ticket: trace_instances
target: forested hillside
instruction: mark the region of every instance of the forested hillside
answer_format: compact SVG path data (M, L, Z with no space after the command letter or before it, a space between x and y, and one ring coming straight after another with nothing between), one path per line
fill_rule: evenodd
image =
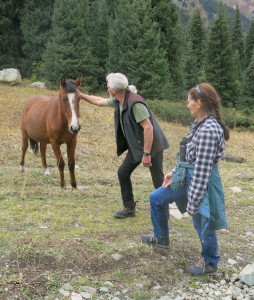
M105 75L110 72L121 72L126 74L131 84L135 84L142 95L148 99L156 99L178 101L184 98L188 89L200 82L207 81L217 88L223 99L223 105L249 111L253 109L254 88L252 83L254 78L254 24L252 23L246 28L238 6L230 11L225 5L220 5L214 0L200 0L201 7L193 4L191 15L183 22L183 15L179 17L179 9L173 1L165 0L21 0L7 0L0 2L1 21L0 26L1 43L0 48L0 69L12 67L19 68L23 78L46 81L48 87L56 87L63 75L74 78L80 75L84 77L83 85L89 91L97 91L105 88ZM209 8L208 19L204 16L204 7Z

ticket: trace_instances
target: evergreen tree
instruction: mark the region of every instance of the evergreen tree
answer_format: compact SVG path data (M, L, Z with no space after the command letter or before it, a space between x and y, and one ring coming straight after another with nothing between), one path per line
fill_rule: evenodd
M168 63L173 85L173 93L175 97L181 97L181 93L183 89L184 84L183 75L183 44L183 34L180 26L178 20L178 13L175 4L173 4L171 0L151 0L152 8L151 14L153 21L157 22L160 29L161 35L161 46L166 52L166 56Z
M254 100L253 102L254 94L254 58L254 51L253 49L252 57L250 61L250 63L245 72L244 77L244 95L249 98L252 98L252 108L254 105Z
M22 74L21 47L21 41L19 11L23 4L23 0L6 0L4 1L0 1L0 14L1 18L0 23L0 35L1 39L0 46L0 69L9 68L20 68Z
M200 11L199 9L195 9L191 19L190 20L188 28L188 35L189 39L187 51L187 63L185 69L186 85L188 89L199 83L199 79L203 73L204 48L205 38L205 31L201 17Z
M219 11L218 15L211 29L207 45L205 69L208 81L215 87L222 96L223 102L226 106L234 106L236 102L239 91L238 92L236 77L236 73L234 57L234 53L232 43L232 38L230 32L229 26L229 22L226 14L222 6Z
M136 85L139 91L144 97L152 99L157 97L160 98L165 98L169 96L171 92L170 85L170 78L167 61L165 57L165 53L160 47L160 35L156 24L150 19L151 5L150 1L144 0L122 0L119 3L115 19L112 22L109 29L109 47L110 49L108 61L108 68L109 72L123 72L129 79L130 83Z
M111 19L110 12L107 2L109 0L101 0L99 1L93 1L91 5L91 10L89 22L88 26L91 40L92 50L93 55L98 59L101 72L100 73L98 79L100 86L105 84L105 78L107 70L106 67L106 62L109 54L108 43L108 31L110 19Z
M254 48L254 21L252 21L251 26L247 34L246 39L246 49L245 54L246 66L248 66L252 57L253 50Z
M53 87L59 84L59 81L62 76L73 78L83 75L83 80L88 89L96 89L98 85L97 79L99 71L98 61L92 56L91 49L91 42L86 30L85 21L88 17L89 9L88 2L81 0L56 0L55 3L52 20L52 34L51 39L47 45L44 55L44 73L46 78Z
M241 64L243 64L244 58L244 43L242 30L241 21L241 17L240 13L239 6L237 5L234 22L233 33L233 46L236 51L238 51Z
M191 87L196 86L199 82L199 70L201 73L201 69L198 68L198 64L196 55L194 53L191 40L187 44L185 54L185 67L184 71L185 75L186 88L189 90Z
M24 6L21 12L21 29L24 41L22 47L24 55L24 63L26 67L26 76L31 76L32 70L33 65L38 68L42 60L42 55L45 50L46 44L48 40L50 33L52 12L53 12L53 0L24 0Z

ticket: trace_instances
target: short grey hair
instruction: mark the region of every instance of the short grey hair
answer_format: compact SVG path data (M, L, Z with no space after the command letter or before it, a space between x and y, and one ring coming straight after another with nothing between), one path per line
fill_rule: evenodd
M124 74L120 73L111 73L106 76L107 83L108 81L109 83L109 87L112 89L122 90L126 90L126 89L134 93L137 93L137 90L135 86L133 85L129 85L127 77Z

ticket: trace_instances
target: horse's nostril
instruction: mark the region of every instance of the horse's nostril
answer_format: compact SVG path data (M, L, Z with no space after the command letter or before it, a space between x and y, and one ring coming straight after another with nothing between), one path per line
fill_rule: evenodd
M80 130L81 127L80 126L76 126L76 127L71 126L70 129L71 132L76 133Z

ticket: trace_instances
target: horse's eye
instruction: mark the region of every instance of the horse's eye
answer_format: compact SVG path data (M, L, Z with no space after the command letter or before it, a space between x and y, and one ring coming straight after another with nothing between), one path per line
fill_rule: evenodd
M63 102L67 102L68 100L68 98L67 97L63 97Z

